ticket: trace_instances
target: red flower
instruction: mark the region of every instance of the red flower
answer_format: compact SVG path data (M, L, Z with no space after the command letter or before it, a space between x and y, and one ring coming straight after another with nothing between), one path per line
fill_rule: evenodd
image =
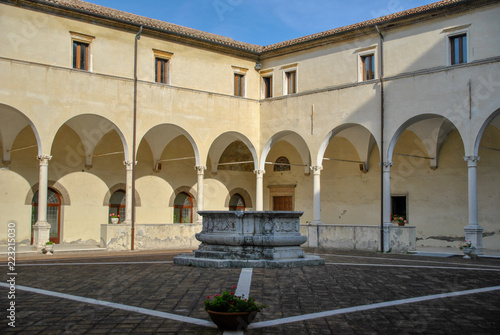
M207 299L210 299L211 298L210 294L208 297L207 295Z
M232 288L233 290L237 288L236 284L235 286L232 286Z

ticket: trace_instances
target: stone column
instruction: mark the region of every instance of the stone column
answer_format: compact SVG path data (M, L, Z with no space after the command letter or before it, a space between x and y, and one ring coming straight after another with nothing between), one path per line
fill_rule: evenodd
M471 241L475 249L476 254L483 254L483 242L482 237L483 229L478 222L478 210L477 187L477 163L481 157L475 156L465 156L464 159L468 164L468 206L469 224L464 228L466 241Z
M256 175L256 210L259 211L263 211L263 175L265 174L265 170L253 170Z
M308 229L308 243L309 247L319 247L319 229L318 225L322 224L321 219L320 189L320 175L323 168L322 166L311 166L313 173L313 222L310 223Z
M132 198L133 200L132 188L133 168L132 161L124 161L123 163L126 167L126 187L125 194L126 198L125 211L125 219L122 224L131 224L132 222Z
M197 173L197 211L203 211L204 209L204 175L206 168L206 166L195 166ZM198 214L197 215L197 223L202 223L202 216Z
M40 249L44 247L45 243L49 241L51 225L47 222L47 207L48 185L48 163L52 156L48 155L38 155L39 163L39 178L38 201L38 215L36 224L33 227L33 249Z
M390 209L391 207L391 199L390 170L393 165L393 163L389 161L382 163L383 175L383 183L382 187L383 191L383 202L382 215L383 219L384 249L382 252L387 252L391 249L390 236L390 227L392 226Z

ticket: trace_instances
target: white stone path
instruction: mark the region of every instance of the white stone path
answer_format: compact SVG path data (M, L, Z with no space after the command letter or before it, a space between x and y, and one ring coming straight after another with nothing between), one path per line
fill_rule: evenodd
M284 324L331 316L388 307L425 301L489 292L500 290L500 286L489 287L431 295L390 301L333 310L259 322L249 325L248 329L255 329L276 326ZM38 294L71 300L83 303L118 309L192 324L206 327L215 328L215 325L210 321L163 312L127 305L67 294L24 286L20 285L16 285L16 290L25 291ZM491 266L471 267L454 267L432 266L404 265L376 264L344 263L326 263L326 265L351 266L403 267L408 268L428 268L439 269L485 271L495 271L500 272L500 267ZM56 266L97 265L136 264L155 263L173 263L170 261L153 261L151 262L112 262L90 263L62 263L40 264L20 264L16 266ZM249 268L242 269L235 294L249 296L252 277L253 269ZM230 335L236 335L243 334L243 331L227 331L223 334ZM0 287L9 288L9 284L0 282Z

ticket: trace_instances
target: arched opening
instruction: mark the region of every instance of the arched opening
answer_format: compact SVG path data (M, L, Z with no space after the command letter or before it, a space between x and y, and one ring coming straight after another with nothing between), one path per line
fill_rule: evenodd
M236 193L231 198L229 204L229 210L232 211L245 211L245 203L243 198L240 194Z
M108 221L111 222L111 216L117 214L119 217L119 221L122 222L126 219L125 218L126 200L125 191L121 190L116 190L111 196L109 202L109 210Z
M174 216L173 223L193 223L193 202L190 196L187 193L183 192L177 195L174 201Z
M291 169L290 161L289 161L287 157L283 156L281 156L275 161L274 170L275 171L281 171L279 172L286 171L290 171Z
M55 243L60 243L60 237L61 215L61 198L59 194L53 189L49 188L47 198L47 221L51 226L49 234L49 240ZM32 215L31 222L32 238L31 242L33 245L33 226L36 222L38 218L38 196L39 192L37 190L33 197L32 204Z

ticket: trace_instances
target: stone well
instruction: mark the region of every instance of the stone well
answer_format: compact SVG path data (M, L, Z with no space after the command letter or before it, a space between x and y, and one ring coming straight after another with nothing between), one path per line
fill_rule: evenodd
M300 246L307 241L307 237L300 234L300 217L304 212L288 211L202 211L198 212L203 218L202 231L194 236L202 243L193 254L182 254L174 258L174 264L188 265L203 267L295 267L309 265L323 265L325 261L317 256L306 255Z

